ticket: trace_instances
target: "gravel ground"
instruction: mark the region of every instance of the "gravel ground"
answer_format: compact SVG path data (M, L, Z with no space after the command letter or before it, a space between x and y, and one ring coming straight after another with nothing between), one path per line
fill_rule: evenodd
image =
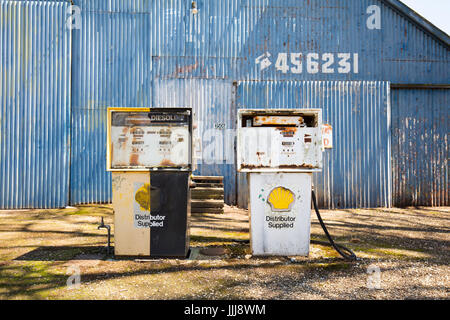
M223 215L206 214L192 215L191 242L192 251L189 259L135 260L119 260L105 256L106 231L96 229L102 215L107 223L112 224L112 212L110 204L53 210L0 211L0 299L259 299L263 300L284 299L292 300L313 299L448 299L450 284L449 252L450 208L424 208L322 211L322 216L336 241L351 248L360 259L355 262L343 261L331 248L317 243L326 239L314 214L312 218L311 237L313 241L309 257L254 257L250 256L248 215L247 211L227 206ZM215 247L215 252L207 251ZM78 272L80 281L77 286Z

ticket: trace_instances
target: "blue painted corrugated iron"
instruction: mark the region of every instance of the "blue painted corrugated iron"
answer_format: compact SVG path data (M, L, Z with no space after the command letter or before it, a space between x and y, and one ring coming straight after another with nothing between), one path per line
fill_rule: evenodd
M53 141L70 139L70 204L108 202L111 198L111 178L105 167L106 111L107 106L122 107L192 106L199 118L199 135L203 142L203 150L208 150L211 128L234 129L235 113L241 102L256 107L277 105L304 107L295 103L308 101L327 102L326 109L335 129L335 141L363 142L377 150L378 144L386 140L385 126L390 102L387 93L388 82L406 84L449 84L449 41L446 35L395 0L223 0L197 0L195 14L190 0L73 0L81 10L81 28L67 32L63 25L70 14L64 13L69 1L8 1L2 0L0 41L7 44L11 36L38 41L44 45L33 50L35 57L44 57L34 62L49 61L48 69L38 70L42 79L56 70L49 67L66 61L64 72L58 72L60 82L39 82L46 98L66 92L58 109L53 103L29 108L39 115L63 112L64 124ZM392 167L394 193L390 192L387 151L382 153L376 168L369 167L377 161L355 151L356 145L332 151L341 160L330 162L328 178L316 182L323 187L322 205L330 207L385 206L390 204L392 196L401 198L409 180L400 187L398 166ZM2 164L4 186L3 207L17 207L16 197L24 197L17 181L28 183L48 173L47 169L60 162L60 172L50 188L60 189L62 199L67 199L67 171L68 161L53 157L69 154L68 145L49 146L44 156L38 152L41 165L22 178L16 168L24 168L14 138L2 145ZM226 202L235 203L239 192L234 163L199 164L197 174L225 175ZM16 6L46 19L39 35L25 33L24 29L10 29L20 23L17 17L5 18ZM72 39L71 58L60 55L50 40L55 32L61 37ZM19 137L16 116L8 116L6 128L2 111L1 137ZM2 75L1 92L3 110L10 110L10 75ZM54 205L50 197L51 192L33 193L30 199L32 206ZM372 4L380 8L381 28L369 29L367 25ZM442 109L448 105L447 98L434 100L430 95L433 108ZM353 188L367 172L369 185L359 190ZM405 99L396 99L392 105L393 109L405 110ZM448 183L445 178L434 190L431 197L447 188ZM361 118L355 118L351 99L357 99ZM412 142L408 138L404 141L393 139L393 150L399 150L400 144ZM16 58L13 69L18 73L23 69L21 61ZM438 130L449 130L447 123L444 129L426 126L432 136ZM428 161L432 155L427 153L418 156L421 162ZM393 112L393 123L403 117L402 112ZM429 185L431 176L421 175L422 183ZM348 130L342 127L344 123L353 125L360 130ZM365 119L365 126L356 127L357 119ZM377 127L369 123L372 115L376 119ZM426 124L431 114L424 114L422 120ZM223 139L222 144L229 146L229 137ZM441 163L431 161L430 165L434 168ZM38 100L32 92L27 98ZM8 52L9 48L3 45L2 52ZM245 96L244 88L253 92ZM51 121L50 128L58 128Z
M394 206L444 206L449 205L448 179L449 143L450 101L450 90L438 89L392 89L392 160L394 185L392 195Z
M66 206L69 201L70 114L70 97L71 33L64 28L67 3L41 2L0 1L0 208L49 208Z

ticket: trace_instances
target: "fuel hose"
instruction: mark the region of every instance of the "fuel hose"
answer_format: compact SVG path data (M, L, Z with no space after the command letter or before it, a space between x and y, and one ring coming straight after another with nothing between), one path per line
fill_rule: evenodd
M329 241L329 243L318 241L310 241L313 243L324 245L330 245L346 260L351 261L358 260L357 256L355 255L353 251L346 247L335 243L328 231L320 215L318 207L314 190L312 190L312 200L315 211L320 224L323 230Z

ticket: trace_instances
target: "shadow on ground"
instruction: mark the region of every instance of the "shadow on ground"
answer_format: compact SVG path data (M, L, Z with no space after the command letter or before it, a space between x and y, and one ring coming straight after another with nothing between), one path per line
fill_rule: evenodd
M100 246L43 246L30 251L14 259L16 261L68 261L73 259L88 260L99 260L103 259L107 257L107 248Z
M449 208L425 208L323 211L322 216L335 240L354 250L361 259L357 262L343 261L331 247L316 244L327 240L313 214L311 233L312 243L310 257L250 257L248 212L243 210L227 206L224 215L205 214L192 216L191 247L198 251L212 247L225 248L221 256L198 256L194 259L154 259L150 260L112 259L105 254L107 237L104 231L98 230L99 216L105 216L105 223L113 224L111 206L103 205L57 210L37 210L0 212L0 299L162 299L384 299L446 299L450 285L447 278L449 261L450 233ZM376 291L366 289L367 267L374 264L382 270L383 289ZM81 287L75 290L68 289L72 266L79 266L81 274Z

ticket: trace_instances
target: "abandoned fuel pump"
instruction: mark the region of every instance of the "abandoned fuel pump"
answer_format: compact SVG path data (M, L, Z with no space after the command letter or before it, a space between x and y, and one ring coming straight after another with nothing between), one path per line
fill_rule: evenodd
M238 140L237 159L239 172L248 172L251 240L252 254L257 255L266 255L305 256L309 255L310 235L310 219L312 172L322 170L322 137L321 132L322 118L320 109L302 109L298 110L238 110Z
M312 192L312 173L322 171L322 154L325 147L321 131L325 128L329 134L330 126L322 126L322 111L318 109L294 109L284 110L280 109L268 110L247 109L238 111L238 138L237 159L238 171L248 173L250 217L251 247L253 255L308 256L310 246L310 219ZM325 139L325 144L331 144L330 134ZM329 235L319 215L318 216L325 232ZM317 208L314 195L314 207Z
M190 180L192 169L192 110L184 108L108 108L107 170L112 172L112 183L114 218L114 251L116 256L163 257L187 257L189 249L190 189Z

